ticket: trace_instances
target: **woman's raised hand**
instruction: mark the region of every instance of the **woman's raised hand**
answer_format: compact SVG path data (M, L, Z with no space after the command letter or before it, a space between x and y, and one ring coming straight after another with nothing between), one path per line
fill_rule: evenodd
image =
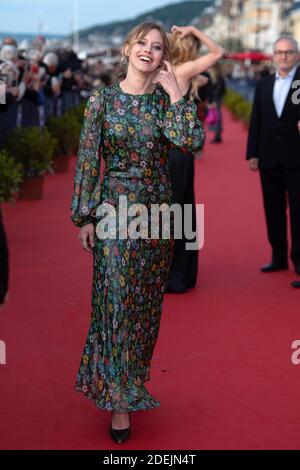
M180 26L173 25L171 29L171 31L172 33L179 32L181 33L181 38L183 38L188 35L194 33L194 27L192 26L184 26L178 27Z
M174 72L171 65L167 60L162 60L166 70L161 69L158 73L153 82L161 84L170 97L171 103L178 101L183 97L178 85Z

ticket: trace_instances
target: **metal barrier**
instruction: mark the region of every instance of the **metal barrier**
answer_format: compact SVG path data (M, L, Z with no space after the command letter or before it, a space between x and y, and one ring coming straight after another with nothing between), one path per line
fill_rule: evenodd
M0 115L0 145L1 147L4 143L7 137L13 128L17 127L19 120L19 103L17 102L13 102L9 107L6 112L1 112Z
M45 96L43 100L43 104L38 105L33 101L23 97L20 101L15 101L11 104L6 112L0 112L0 147L3 145L8 135L14 128L19 126L24 127L44 127L49 117L54 116L60 117L68 110L75 106L77 106L82 100L79 90L63 92L59 97Z

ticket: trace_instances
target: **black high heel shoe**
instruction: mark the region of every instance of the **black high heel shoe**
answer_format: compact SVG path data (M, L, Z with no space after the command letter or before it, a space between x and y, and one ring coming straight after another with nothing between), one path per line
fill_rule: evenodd
M130 436L131 429L130 426L128 428L120 430L113 429L111 426L110 431L111 438L116 442L116 443L121 444L127 440Z
M128 428L117 430L119 429L114 429L111 424L110 431L110 435L113 440L119 444L121 444L127 440L130 436L131 430L131 426L130 413L128 414L129 422L129 427L126 427Z

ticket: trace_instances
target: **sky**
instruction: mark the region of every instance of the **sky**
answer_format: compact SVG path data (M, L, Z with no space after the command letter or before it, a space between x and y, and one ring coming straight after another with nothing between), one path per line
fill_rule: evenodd
M116 20L123 20L133 18L137 15L172 3L180 3L182 0L0 0L0 32L25 33L40 33L69 34L72 30L73 5L79 3L79 13L78 28L75 25L75 29L81 29L91 26L105 23Z

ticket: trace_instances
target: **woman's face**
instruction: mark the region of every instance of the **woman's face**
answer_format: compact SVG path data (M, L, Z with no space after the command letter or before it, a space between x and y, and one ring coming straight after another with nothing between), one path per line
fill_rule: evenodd
M145 37L137 39L133 45L130 52L129 59L129 64L137 70L141 72L148 73L153 73L161 65L164 54L164 49L162 36L158 30L152 29L147 33Z

